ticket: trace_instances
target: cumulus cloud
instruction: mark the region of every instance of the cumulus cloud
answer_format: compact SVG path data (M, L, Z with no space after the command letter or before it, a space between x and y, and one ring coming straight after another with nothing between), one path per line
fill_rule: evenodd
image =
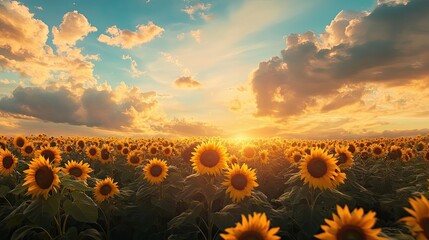
M142 92L136 87L130 87L122 82L117 88L111 89L108 85L85 89L82 95L77 95L64 87L58 88L26 87L17 87L10 96L0 99L0 110L11 113L34 117L43 120L58 123L68 123L74 125L83 125L91 127L98 127L106 129L125 130L148 127L140 124L145 120L151 119L151 113L157 106L156 94L153 92Z
M202 42L201 41L201 33L202 33L200 29L196 29L198 30L191 30L189 33L192 38L198 43Z
M190 76L182 76L174 81L174 83L177 87L184 88L197 88L201 86L201 83L194 79Z
M138 25L135 32L128 30L122 30L115 26L109 27L105 32L110 35L101 34L98 39L99 42L105 43L111 46L117 46L126 49L130 49L134 47L138 46L151 41L155 38L160 36L164 32L163 28L156 25L152 22L150 22L146 25Z
M128 55L123 55L122 58L124 60L130 60L131 64L130 68L129 72L130 70L131 75L133 78L137 78L143 75L145 73L141 71L138 68L137 62Z
M7 85L16 83L16 81L7 79L0 79L0 84Z
M155 127L155 129L159 131L182 136L194 137L197 136L219 136L223 134L222 130L216 127L203 122L195 121L191 121L183 119L174 119L161 125Z
M22 76L31 78L32 83L37 84L42 84L58 75L68 83L74 82L73 85L94 84L95 80L93 73L93 65L90 61L95 57L81 54L82 49L75 48L71 46L63 53L55 54L52 48L47 43L49 30L47 25L40 20L34 18L34 14L30 12L28 8L20 3L15 1L0 1L0 30L2 33L0 36L0 67L7 71L19 72ZM63 36L64 39L68 39L66 43L73 43L79 39L83 38L82 32L76 35L68 35L71 31L68 29L76 29L70 26L77 22L66 20L70 18L65 17L63 22L67 27L57 29L56 39L58 44L58 36ZM85 18L84 16L77 13L79 18ZM95 29L90 27L85 30L91 31ZM69 39L64 36L72 36Z
M236 98L232 100L231 100L229 104L229 110L233 112L237 112L241 110L242 109L242 105L241 101L237 98Z
M200 16L204 19L207 20L211 20L209 19L205 19L209 16L203 13L205 12L202 11L206 11L210 9L212 5L210 4L206 4L200 3L193 6L188 6L185 8L181 10L190 16L189 17L193 20L195 20L194 14L197 12L200 12Z
M256 99L257 109L256 115L283 118L302 114L310 110L328 111L359 102L365 94L361 87L370 83L381 84L385 86L399 86L409 84L414 80L423 78L429 74L429 31L429 14L429 2L424 0L412 0L405 4L380 4L370 13L340 12L319 38L312 32L301 34L291 34L286 38L287 48L281 51L281 55L260 63L258 67L252 74L250 81L253 93ZM349 93L341 92L345 88L351 89Z
M53 43L58 47L65 46L63 45L70 46L74 46L78 40L81 40L87 36L91 32L96 32L97 28L91 25L83 14L78 13L78 11L74 10L76 11L66 13L63 17L63 20L59 27L54 26L52 29L53 39Z

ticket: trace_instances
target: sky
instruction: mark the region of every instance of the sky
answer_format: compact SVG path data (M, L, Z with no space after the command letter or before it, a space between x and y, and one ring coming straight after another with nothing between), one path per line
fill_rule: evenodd
M429 0L363 0L355 1L333 0L239 0L235 1L221 0L206 1L194 0L132 0L128 1L98 0L30 0L14 1L0 0L0 134L8 135L45 133L53 136L184 137L202 136L245 137L278 137L316 139L382 137L392 137L429 134Z

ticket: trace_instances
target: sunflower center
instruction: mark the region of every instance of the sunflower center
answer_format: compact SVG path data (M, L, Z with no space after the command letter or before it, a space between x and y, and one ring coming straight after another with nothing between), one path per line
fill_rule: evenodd
M72 151L72 147L71 146L67 146L66 150L67 152L71 152Z
M373 153L377 155L381 154L381 149L379 147L375 147L377 148L374 148L373 152L375 152Z
M423 233L425 237L429 239L429 218L427 217L425 217L421 219L419 224L422 229L423 229Z
M164 153L168 155L170 153L170 149L168 148L167 147L164 151Z
M157 149L155 148L151 148L150 151L151 154L156 154L157 153Z
M138 162L140 161L139 157L134 155L135 156L131 156L130 158L130 162L134 164L140 163Z
M76 177L80 177L83 173L82 169L81 169L78 167L74 167L70 169L69 170L69 174L74 176Z
M200 160L201 158L201 163L206 167L207 167L211 168L216 166L219 162L220 161L220 157L217 151L210 149L205 151L201 154Z
M5 156L3 159L3 167L6 169L8 169L12 167L14 161L13 160L12 156Z
M121 151L123 147L123 146L119 144L118 146L117 144L117 150Z
M84 148L84 142L83 141L79 141L78 144L79 148Z
M424 149L424 145L420 143L417 145L417 151L422 151Z
M161 175L162 171L162 167L158 165L155 165L150 168L150 173L153 177L157 177Z
M349 145L349 146L348 150L352 153L353 153L357 150L356 149L354 145Z
M307 167L309 174L315 178L320 178L324 176L327 172L327 165L323 159L319 158L315 158L309 162Z
M52 170L47 166L42 166L36 171L35 175L35 179L38 186L42 189L49 189L51 186L54 180L54 174Z
M350 225L345 225L338 231L336 236L338 240L365 240L367 239L365 234L361 228L356 226Z
M48 149L45 150L44 149L41 153L41 157L42 156L47 160L50 162L52 162L55 158L55 153L52 151Z
M347 155L344 153L339 153L338 158L338 163L337 161L338 166L339 164L343 164L346 163L347 159Z
M100 189L100 193L105 196L107 196L112 190L111 186L107 184L103 185Z
M247 185L247 178L244 174L238 173L240 174L236 174L231 177L231 184L235 189L240 190L244 190Z
M237 239L240 240L264 240L264 238L261 234L260 232L253 230L249 230L251 231L246 231L241 234Z
M28 154L31 154L33 151L33 147L29 146L27 146L26 148L25 146L24 152Z
M295 156L294 154L294 158L293 158L295 162L299 162L301 159L301 155L296 154Z
M89 150L89 154L92 156L96 155L97 151L95 148L90 148Z
M23 147L25 143L24 139L20 138L18 138L16 142L16 145L21 148L22 147Z
M255 152L253 148L247 147L249 148L245 148L244 152L244 156L247 158L253 158L255 154Z
M101 158L104 160L108 160L110 156L109 151L106 149L102 149L101 152Z
M1 149L5 150L6 148L6 144L2 142L0 142L0 149Z

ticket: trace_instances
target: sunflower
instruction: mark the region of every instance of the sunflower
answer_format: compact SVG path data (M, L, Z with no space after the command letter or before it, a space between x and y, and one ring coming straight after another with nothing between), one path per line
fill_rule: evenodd
M302 157L302 155L300 151L296 150L294 151L293 152L288 154L287 159L289 162L293 164L298 163L301 161Z
M96 160L98 157L100 153L100 149L96 146L94 145L92 145L85 149L86 156L92 160Z
M64 150L65 152L70 154L71 153L73 152L73 147L69 144L68 144L64 146Z
M167 157L171 156L173 152L173 148L170 146L165 146L167 147L163 147L162 150L164 156Z
M50 163L50 161L46 159L41 155L32 160L29 165L29 169L25 170L26 176L24 180L23 186L28 185L28 189L26 195L30 195L31 194L33 198L42 195L46 200L51 189L56 192L59 187L60 180L57 173L60 169L59 167L53 167Z
M423 142L421 141L417 143L415 147L416 151L423 151L425 149L425 145L427 145Z
M155 156L158 152L158 147L154 145L152 145L148 148L148 152L150 156Z
M101 163L106 164L112 162L113 160L112 154L111 154L109 145L105 144L104 144L100 150L99 152L99 156L98 156Z
M119 152L121 152L121 151L124 146L125 145L121 142L117 142L114 146L115 146L115 150Z
M250 146L246 146L241 150L241 154L243 158L243 159L248 161L253 160L257 153L256 149L255 148L255 147L248 145Z
M411 233L418 239L429 239L429 202L426 197L422 195L420 198L410 198L409 201L413 209L408 208L404 208L411 216L405 217L399 220L403 222L410 228Z
M343 209L337 204L337 214L333 214L333 220L325 219L326 225L322 225L321 227L324 232L319 234L315 235L316 238L324 240L331 240L354 239L360 239L383 240L388 238L381 237L377 235L381 232L381 228L373 228L377 219L375 217L376 213L371 211L364 215L364 211L362 208L354 209L351 213L347 205Z
M394 145L390 147L390 152L389 150L388 158L393 160L395 159L399 159L403 157L403 153L401 148L398 146Z
M85 147L86 143L84 139L78 139L80 140L76 141L76 150L78 151L82 151Z
M384 152L383 147L382 147L378 144L373 144L371 147L371 151L373 155L378 157L384 154Z
M0 139L0 150L6 150L7 149L7 145L8 145L6 140Z
M249 168L245 163L241 167L237 164L233 164L231 168L228 169L225 175L226 179L222 184L227 187L226 193L229 193L230 197L232 198L234 202L239 202L247 196L250 196L253 189L259 186L256 181L257 177L254 169Z
M13 143L16 148L22 148L25 144L27 140L25 137L21 135L17 135L14 139Z
M157 159L158 158L152 158L154 159L150 160L148 164L147 163L143 169L144 177L144 178L152 184L158 184L162 183L165 179L168 173L168 167L166 161Z
M237 164L238 164L238 159L236 155L231 155L228 160L228 162L230 165Z
M305 160L301 162L300 167L300 171L301 177L304 181L304 183L309 184L311 188L328 189L335 188L339 183L343 183L345 178L345 174L339 174L341 173L339 168L336 164L337 161L332 155L328 154L323 150L319 148L311 149L310 155L306 155Z
M352 166L353 162L353 156L351 152L345 147L336 147L335 149L336 153L335 157L337 158L337 165L342 169L348 168Z
M33 143L29 142L27 142L21 149L21 155L24 156L30 156L34 153L35 149Z
M4 150L0 149L0 175L10 175L14 169L18 161L18 159L8 150Z
M129 153L127 157L127 163L132 166L136 166L140 165L143 161L143 158L141 157L143 154L143 152L139 150L134 150Z
M226 168L226 162L228 158L225 147L217 143L212 142L208 141L210 142L205 142L196 147L191 160L193 162L192 166L196 172L201 174L218 175L220 174L222 169Z
M60 154L61 154L60 150L56 147L42 146L40 150L38 150L35 152L35 156L36 158L40 156L42 156L52 164L58 164L60 163L62 159Z
M275 234L281 229L277 227L275 228L270 228L270 222L266 217L265 213L253 213L253 216L249 214L247 219L244 215L241 215L242 219L241 223L236 223L235 227L225 229L225 233L221 233L220 236L225 240L237 240L246 239L269 240L278 240L281 238Z
M266 150L263 150L259 151L259 159L262 164L267 164L268 162L268 151Z
M347 150L353 154L357 153L358 152L358 148L355 143L349 143Z
M119 193L119 190L117 186L117 182L113 182L112 178L108 177L101 181L97 181L96 184L94 188L94 197L98 202L102 202L115 195Z
M64 172L75 177L75 179L85 181L89 176L88 174L93 171L90 167L88 163L83 163L83 161L80 161L79 163L73 160L69 161L65 164L65 168L63 168L63 172Z
M131 152L130 151L128 147L123 147L121 151L121 154L126 156L127 155Z

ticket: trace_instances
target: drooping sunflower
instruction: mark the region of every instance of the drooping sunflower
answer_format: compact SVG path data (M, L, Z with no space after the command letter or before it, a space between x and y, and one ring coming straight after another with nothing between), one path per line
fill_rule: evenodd
M337 159L337 165L342 169L348 168L352 166L353 164L353 156L351 152L346 148L348 147L338 147L338 145L335 149L336 153L335 156Z
M85 151L87 157L91 159L92 160L96 160L98 157L100 153L100 149L96 146L94 145L90 145L92 146L87 147Z
M7 149L5 150L0 149L0 175L10 175L13 171L18 161L18 159L8 150Z
M333 220L325 219L326 225L322 225L321 227L324 232L319 234L316 234L315 237L322 240L332 240L355 239L360 239L383 240L388 238L378 236L381 231L381 228L373 228L376 222L375 212L370 211L366 214L364 214L364 210L361 208L354 209L351 213L347 205L343 209L337 204L337 214L333 213Z
M35 149L33 143L29 142L28 142L21 148L21 152L22 156L26 156L26 157L30 156L34 153Z
M94 189L94 198L95 198L97 202L102 202L112 197L120 192L116 182L113 182L112 178L108 177L101 181L97 181L95 186Z
M267 164L268 162L268 150L262 150L260 151L259 152L259 161L263 164Z
M404 222L410 229L411 233L418 239L429 239L429 202L426 197L422 195L420 198L416 197L417 198L409 198L409 202L413 209L408 208L404 208L411 216L404 217L400 221Z
M280 237L275 234L281 229L277 227L275 228L270 228L270 220L267 220L265 213L253 213L253 216L249 214L247 218L242 214L242 219L241 223L236 223L235 227L225 229L225 233L221 233L220 236L225 240L239 240L246 239L269 240L280 240Z
M127 157L127 163L132 166L139 166L143 161L143 157L142 159L143 152L139 150L134 150L129 153Z
M322 190L326 189L330 189L334 188L344 181L345 175L340 173L340 169L336 164L337 161L332 155L328 154L323 150L319 148L315 148L311 150L310 154L306 155L305 160L301 161L300 168L301 179L303 180L305 184L309 184L313 188L318 188Z
M242 159L249 161L254 159L257 153L257 152L254 146L249 145L242 148L241 153L242 157L244 158Z
M56 147L42 146L41 149L36 151L35 154L36 159L37 157L42 156L52 164L58 164L60 163L62 159L60 150Z
M166 161L157 159L158 158L153 158L153 159L149 161L149 162L143 169L144 178L150 183L153 184L159 184L163 182L168 174L168 167Z
M200 144L196 147L191 160L193 163L192 165L195 171L200 174L219 175L226 166L226 162L228 158L227 153L225 147L217 143L208 141Z
M109 145L105 144L104 144L100 150L99 155L100 156L98 156L101 163L106 164L111 163L113 161L113 157L110 151L110 149Z
M17 135L14 139L13 143L16 148L22 148L25 144L27 140L25 137L21 135Z
M373 155L378 157L384 154L384 151L382 147L378 144L373 144L371 147L371 151Z
M23 185L24 186L28 185L28 189L26 195L32 195L33 198L41 195L46 199L48 198L48 194L52 189L55 193L59 187L60 180L57 173L60 169L59 167L53 167L50 163L50 161L46 159L41 155L35 158L31 161L29 165L29 169L23 171L26 173L25 181Z
M247 196L250 196L254 188L259 186L256 181L257 179L256 175L255 170L250 168L245 164L241 166L235 164L230 168L228 169L225 175L226 179L222 184L227 187L226 193L230 195L231 199L235 202L239 202Z
M86 181L89 176L89 173L93 171L90 167L88 163L83 163L83 161L78 162L73 160L69 160L65 165L65 168L63 168L63 172L64 172L75 177L75 179Z

